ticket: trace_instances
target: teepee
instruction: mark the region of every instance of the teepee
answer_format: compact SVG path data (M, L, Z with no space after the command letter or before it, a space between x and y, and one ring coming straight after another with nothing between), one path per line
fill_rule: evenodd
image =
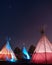
M0 60L6 61L10 61L13 62L17 61L17 59L12 49L11 48L10 43L9 45L9 41L8 40L5 46L4 46L0 52Z
M32 56L32 62L34 63L38 63L36 64L41 63L48 64L52 64L52 46L50 42L45 35L42 35L42 36L39 41L34 52Z
M28 59L29 61L30 57L30 56L28 52L24 46L22 50L23 56L24 59Z
M28 59L29 61L30 57L30 56L25 46L25 43L23 43L22 50L22 58L27 60Z
M35 49L33 54L32 57L32 62L35 63L40 64L38 63L42 64L40 63L45 64L52 64L52 46L50 42L44 33L45 29L44 26L42 29L41 27L41 32L42 36L37 44L36 49Z

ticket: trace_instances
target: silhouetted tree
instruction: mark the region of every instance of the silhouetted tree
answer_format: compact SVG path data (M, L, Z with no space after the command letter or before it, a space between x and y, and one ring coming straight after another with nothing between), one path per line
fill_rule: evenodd
M17 59L22 59L22 52L20 48L18 47L16 47L14 51L14 52L16 55Z
M33 45L31 45L28 52L29 52L29 53L31 57L35 49L35 46Z

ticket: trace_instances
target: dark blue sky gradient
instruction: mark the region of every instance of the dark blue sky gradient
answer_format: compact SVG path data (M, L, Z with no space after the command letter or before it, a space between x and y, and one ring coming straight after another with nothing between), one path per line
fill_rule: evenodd
M40 27L42 24L46 24L47 25L46 32L47 36L52 43L52 1L49 1L45 0L47 1L43 0L0 0L0 49L5 43L4 42L7 36L11 37L11 45L13 49L17 46L20 46L20 49L23 45L24 42L25 44L25 45L27 48L28 49L31 44L35 44L33 45L37 44L38 41L40 37L41 36L39 31Z

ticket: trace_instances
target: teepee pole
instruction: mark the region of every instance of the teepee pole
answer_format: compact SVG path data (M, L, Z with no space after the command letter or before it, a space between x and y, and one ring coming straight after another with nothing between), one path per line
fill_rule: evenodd
M43 37L45 34L45 25L42 25L41 29L42 30L40 31ZM46 47L45 43L46 45L45 41L47 40L44 40L44 44L45 54L45 61L47 65L47 59L46 51Z
M45 41L47 40L44 40L44 44L45 52L45 59L47 65L47 57L46 52L46 48Z

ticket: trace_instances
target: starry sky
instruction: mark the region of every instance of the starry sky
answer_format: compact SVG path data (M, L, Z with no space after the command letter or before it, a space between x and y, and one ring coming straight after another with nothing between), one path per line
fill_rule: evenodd
M0 0L0 48L5 44L6 38L8 35L11 39L11 43L10 43L13 49L18 46L21 48L24 46L22 45L25 45L27 49L28 49L31 44L36 45L38 41L39 40L41 35L40 32L40 26L43 24L45 24L47 27L45 32L49 40L52 42L52 1L48 0L44 1L46 0Z

